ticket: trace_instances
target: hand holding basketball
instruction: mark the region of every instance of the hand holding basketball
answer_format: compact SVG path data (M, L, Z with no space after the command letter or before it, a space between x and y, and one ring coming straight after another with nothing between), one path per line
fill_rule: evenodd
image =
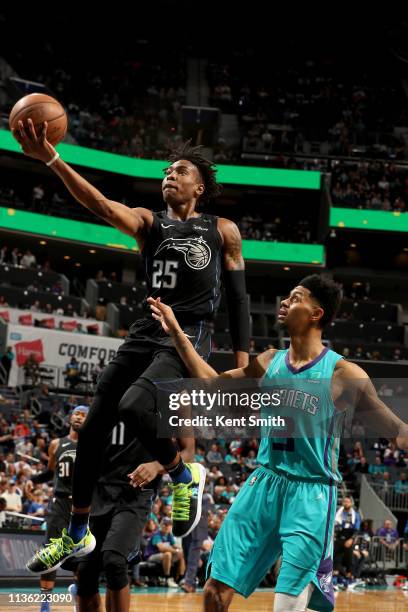
M29 156L42 161L46 163L53 158L56 153L55 148L47 141L47 122L44 122L41 133L38 137L32 119L28 119L26 125L21 121L18 122L18 127L13 129L13 135L20 144L24 153Z

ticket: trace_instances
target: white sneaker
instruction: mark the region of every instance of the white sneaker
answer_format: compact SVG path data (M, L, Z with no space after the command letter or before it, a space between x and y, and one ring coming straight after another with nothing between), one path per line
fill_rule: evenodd
M167 587L172 588L176 588L177 590L179 586L178 583L172 578L174 577L169 577L171 578L167 578Z
M357 588L365 588L366 586L365 582L362 580L357 580L356 582L349 584L349 590L353 590Z

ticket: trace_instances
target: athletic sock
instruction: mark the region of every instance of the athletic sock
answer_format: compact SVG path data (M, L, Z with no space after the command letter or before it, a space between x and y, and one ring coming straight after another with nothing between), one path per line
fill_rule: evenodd
M68 529L68 534L75 543L80 542L86 534L88 527L89 513L76 513L71 513L71 518L70 523Z
M173 468L167 470L173 482L177 484L183 483L188 484L192 481L192 475L190 470L184 463L182 459L180 459L179 463Z

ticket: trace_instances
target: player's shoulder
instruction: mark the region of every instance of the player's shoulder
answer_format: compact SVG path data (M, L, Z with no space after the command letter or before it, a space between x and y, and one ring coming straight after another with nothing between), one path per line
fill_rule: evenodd
M273 360L279 349L271 348L257 355L252 361L250 365L253 373L254 377L262 377L267 371L270 364Z
M240 232L237 224L233 221L227 218L221 217L217 217L217 227L219 231L223 234L225 233L228 235L231 233L236 233L240 234Z
M138 206L140 207L135 207L130 209L132 214L136 217L142 219L146 226L150 227L153 223L154 217L154 212L148 208L142 207Z
M52 439L49 445L49 452L56 452L56 451L58 448L62 439L63 438L55 438L53 439Z
M365 370L355 363L343 358L338 360L335 366L335 373L338 377L352 379L367 378L368 376Z

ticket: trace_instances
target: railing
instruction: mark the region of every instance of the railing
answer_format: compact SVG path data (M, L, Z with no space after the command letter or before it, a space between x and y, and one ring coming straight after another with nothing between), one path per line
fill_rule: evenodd
M398 492L398 488L394 485L387 485L386 489L382 484L376 483L370 483L372 488L378 496L384 503L387 507L394 511L408 511L408 491L404 493Z
M392 568L401 569L405 570L408 563L408 542L405 542L402 537L394 542L388 544L388 546L384 545L381 541L386 539L375 535L374 537L372 537L368 547L369 554L367 560L367 564L373 564L380 570L385 571ZM362 544L364 540L360 537L356 539L354 546Z
M392 524L396 524L397 520L390 508L384 501L374 488L372 483L367 479L366 475L363 474L361 478L360 501L359 507L361 515L364 517L370 517L373 521L373 526L375 530L383 525L385 520L391 520Z

